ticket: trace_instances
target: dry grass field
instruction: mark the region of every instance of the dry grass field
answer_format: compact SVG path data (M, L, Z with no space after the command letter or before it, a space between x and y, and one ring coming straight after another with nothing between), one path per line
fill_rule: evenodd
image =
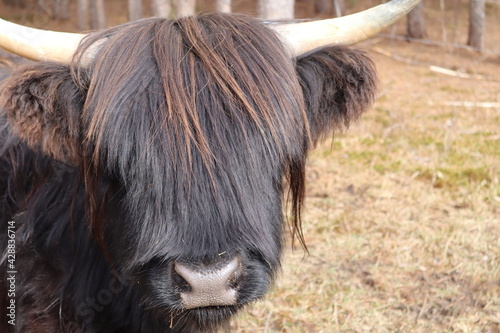
M308 188L304 219L304 232L309 254L296 244L295 248L288 244L283 261L283 268L271 294L238 317L232 324L233 332L340 332L351 333L374 332L426 332L500 333L500 106L500 55L378 38L360 46L369 52L377 64L381 81L379 99L359 124L355 124L348 132L324 143L314 151L308 162ZM466 10L447 12L447 22L440 16L437 0L427 12L429 40L442 40L446 35L455 42L464 43L466 38ZM486 48L500 53L500 5L489 8ZM431 70L431 64L464 73L467 78L458 78ZM390 31L404 36L403 22Z
M376 53L374 48L421 58L440 52L434 48L385 42L367 48L376 61L381 76L382 88L379 99L363 120L346 134L317 148L309 160L309 179L304 228L309 254L298 247L287 249L282 273L271 295L263 302L257 304L235 324L237 332L471 332L500 333L500 108L447 106L445 102L500 102L500 62L496 59L476 63L477 54L451 56L447 60L474 66L475 72L492 80L459 79L432 72L426 66L412 66Z

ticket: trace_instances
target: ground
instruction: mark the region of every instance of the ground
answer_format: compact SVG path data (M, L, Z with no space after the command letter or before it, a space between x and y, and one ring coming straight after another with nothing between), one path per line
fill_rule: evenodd
M431 45L379 37L359 45L373 57L380 75L380 91L376 103L359 124L353 125L349 131L317 147L308 161L308 187L304 220L304 233L308 248L308 254L297 244L287 246L282 271L270 296L250 308L232 323L234 332L459 332L500 333L500 47L500 5L489 4L485 52L481 53L455 47ZM429 40L457 44L465 44L467 25L466 1L444 1L444 12L437 1L426 10ZM0 17L28 20L26 12L0 7ZM386 35L404 36L404 22L386 31ZM462 78L440 73L431 65L453 70L466 76ZM300 15L310 15L310 3L302 0ZM366 1L350 1L351 11L363 7ZM75 31L74 23L54 23L53 27L63 27ZM243 6L243 1L234 1L243 11L252 12L253 7ZM117 22L126 16L117 10Z
M272 332L500 332L500 108L447 106L447 102L500 102L499 63L497 57L479 60L480 54L469 53L441 55L441 48L381 40L364 48L373 56L380 73L382 90L377 101L361 122L344 135L317 148L308 162L308 190L304 228L309 254L305 254L299 247L287 250L282 276L269 298L252 309L236 325L239 332L267 331ZM455 67L457 63L482 79L462 79L443 75L432 71L425 64ZM380 51L422 64L410 65L384 55Z

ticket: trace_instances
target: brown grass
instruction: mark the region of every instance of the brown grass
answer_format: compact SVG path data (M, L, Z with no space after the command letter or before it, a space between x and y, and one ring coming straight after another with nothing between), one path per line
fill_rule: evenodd
M304 232L310 254L288 248L285 255L283 271L273 293L264 301L255 305L233 325L236 332L472 332L499 333L500 326L500 109L451 107L442 105L444 101L500 102L499 59L486 58L479 62L476 54L451 54L433 47L394 42L380 42L376 46L402 56L442 66L456 62L491 80L465 80L434 73L425 66L408 65L371 51L380 71L383 90L377 102L361 123L344 136L317 148L309 161L308 171L309 179Z

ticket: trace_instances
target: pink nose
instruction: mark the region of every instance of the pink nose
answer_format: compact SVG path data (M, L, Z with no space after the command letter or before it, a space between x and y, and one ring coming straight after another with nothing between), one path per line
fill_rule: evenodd
M236 305L237 301L237 293L238 281L242 276L241 262L237 257L232 260L224 263L211 266L192 266L183 263L175 262L174 267L176 273L185 280L189 286L189 290L180 293L183 307L187 309L212 306L221 306Z

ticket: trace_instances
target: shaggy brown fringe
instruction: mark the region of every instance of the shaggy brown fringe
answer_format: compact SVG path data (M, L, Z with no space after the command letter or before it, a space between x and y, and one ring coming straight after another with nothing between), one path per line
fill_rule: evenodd
M116 97L131 95L144 84L145 93L160 93L148 91L148 81L143 77L135 76L136 83L123 90L123 80L127 73L133 73L144 66L143 62L155 62L157 72L142 75L159 76L163 95L152 130L156 135L177 143L176 148L163 143L167 156L176 156L175 165L183 170L185 174L193 176L193 154L199 155L215 186L211 173L219 155L227 151L225 142L210 142L219 133L207 133L207 125L201 123L198 96L205 90L209 90L208 95L217 96L214 114L225 113L234 121L235 130L247 138L257 130L265 140L266 147L271 153L274 149L285 167L291 195L291 228L293 236L305 245L301 229L300 211L304 199L305 159L308 144L309 131L302 93L292 62L287 56L279 39L264 26L245 16L212 13L175 20L153 19L134 22L122 27L91 35L85 39L75 56L73 69L76 79L89 91L82 118L88 122L88 130L85 136L87 144L92 143L92 161L86 171L88 180L94 179L100 160L108 153L103 150L103 135L111 123L109 110L116 107ZM89 69L83 69L79 64L85 52L91 52L93 45L105 40ZM91 198L91 216L101 216L98 206L102 198ZM102 234L102 218L91 218L93 229ZM87 186L94 189L89 193L95 193L96 185L87 180ZM151 105L137 105L134 109L151 108ZM178 149L177 153L171 154L171 149ZM219 121L214 116L213 123Z

